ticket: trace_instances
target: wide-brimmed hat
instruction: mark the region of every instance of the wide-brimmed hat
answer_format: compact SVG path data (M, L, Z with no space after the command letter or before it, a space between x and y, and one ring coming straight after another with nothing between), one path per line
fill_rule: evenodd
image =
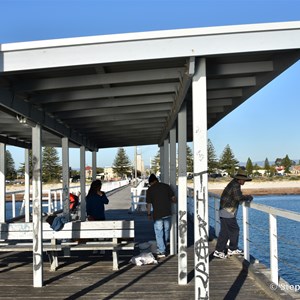
M237 172L235 176L233 178L247 181L251 181L252 180L249 176L248 178L247 172L243 169L240 168Z

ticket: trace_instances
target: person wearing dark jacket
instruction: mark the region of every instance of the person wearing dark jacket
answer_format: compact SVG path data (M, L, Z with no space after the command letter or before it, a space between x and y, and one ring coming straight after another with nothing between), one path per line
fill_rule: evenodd
M240 203L244 201L252 201L253 197L250 195L243 195L241 190L241 186L247 181L251 181L252 179L248 177L246 171L240 168L237 173L234 177L232 181L226 186L221 196L219 213L221 226L220 231L217 242L215 251L213 255L218 258L224 259L227 258L227 254L230 255L236 255L243 254L242 250L238 249L239 231L239 226L236 217L238 209ZM230 241L229 247L227 253L225 253L228 240Z
M105 205L109 204L109 199L107 198L105 193L101 190L102 184L101 180L96 180L92 182L90 189L87 196L86 197L86 211L88 220L92 221L95 220L105 220Z
M159 182L157 178L154 174L150 174L149 181L150 186L147 191L146 195L147 209L149 219L153 219L154 223L154 228L158 250L157 255L158 259L166 256L166 247L169 240L170 234L170 226L172 210L172 203L176 203L176 199L174 193L169 185L164 183ZM151 205L153 209L153 216L151 213Z

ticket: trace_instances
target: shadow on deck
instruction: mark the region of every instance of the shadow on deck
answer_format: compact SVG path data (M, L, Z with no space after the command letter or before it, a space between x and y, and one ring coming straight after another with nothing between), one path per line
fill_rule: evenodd
M104 254L89 252L72 253L72 257L59 257L60 266L56 272L50 272L47 257L44 261L44 286L40 288L32 288L32 253L14 253L10 252L1 254L1 261L7 263L7 267L0 268L0 299L105 299L194 299L194 295L193 248L192 242L193 232L193 226L189 227L188 268L188 285L178 285L178 271L177 256L170 256L160 260L157 265L146 265L139 267L128 263L132 256L140 252L136 248L135 253L126 252L120 253L120 270L112 271L111 267L112 257L108 251ZM275 299L272 295L268 294L257 284L254 276L248 271L248 267L244 265L236 258L224 260L217 259L210 255L210 299ZM128 187L110 196L110 203L107 207L107 219L135 219L136 242L144 242L155 239L154 236L152 223L148 220L145 212L135 213L129 213L130 201L130 191ZM214 242L210 242L210 254L214 249Z

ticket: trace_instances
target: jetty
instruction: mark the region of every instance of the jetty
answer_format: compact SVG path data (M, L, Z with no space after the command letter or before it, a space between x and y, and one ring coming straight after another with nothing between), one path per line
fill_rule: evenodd
M193 225L188 227L188 281L186 285L178 285L178 256L175 254L159 260L157 264L137 266L129 262L131 258L140 253L139 244L155 239L152 222L148 220L145 212L141 211L132 212L131 207L130 187L126 186L109 196L110 203L106 208L106 214L107 220L135 220L135 236L136 248L131 252L127 251L119 255L120 269L114 272L111 267L112 255L108 251L104 253L89 251L72 253L71 257L65 257L61 254L59 268L54 272L50 272L48 267L44 267L44 286L40 288L34 288L32 282L33 273L32 266L32 252L0 252L0 262L7 265L0 268L0 276L1 288L0 299L132 299L195 299L194 268L194 261L193 254L194 250ZM215 240L210 240L209 245L209 275L210 279L209 290L209 299L291 299L290 295L270 289L270 283L261 273L254 271L251 265L245 263L241 258L233 257L223 260L212 257ZM48 265L46 257L43 264Z

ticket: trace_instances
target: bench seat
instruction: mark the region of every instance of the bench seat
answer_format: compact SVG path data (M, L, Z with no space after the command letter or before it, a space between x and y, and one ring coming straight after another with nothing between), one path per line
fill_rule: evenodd
M111 221L91 221L81 222L79 221L66 223L61 231L53 231L50 227L48 223L43 223L43 251L47 253L49 258L51 271L55 271L58 266L58 252L63 250L65 254L74 251L99 250L111 250L113 259L113 270L118 270L119 266L118 259L118 251L123 250L134 250L135 245L134 240L134 221L116 220ZM33 232L32 233L33 223L0 223L0 251L33 251L33 245L32 240Z

